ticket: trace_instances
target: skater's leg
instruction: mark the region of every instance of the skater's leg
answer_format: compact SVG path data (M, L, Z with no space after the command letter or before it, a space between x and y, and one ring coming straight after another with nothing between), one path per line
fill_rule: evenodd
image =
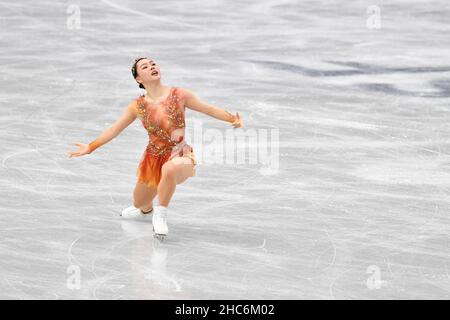
M153 200L157 194L157 189L152 187L147 186L147 184L138 181L135 186L133 194L134 206L137 208L141 209L141 211L146 212L152 210L153 206Z
M158 195L158 199L159 205L167 207L174 192L177 184L180 184L190 177L194 176L194 165L190 159L185 157L177 157L165 163L162 168L162 177L157 189Z
M162 240L168 235L167 216L168 205L177 185L183 183L188 178L194 176L195 172L195 164L193 158L183 157L175 157L164 164L162 168L161 177L157 190L158 194L158 206L155 207L155 211L152 217L154 236L160 240Z

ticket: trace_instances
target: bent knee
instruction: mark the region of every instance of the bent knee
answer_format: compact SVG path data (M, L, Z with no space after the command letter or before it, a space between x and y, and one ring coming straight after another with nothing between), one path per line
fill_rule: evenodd
M169 180L173 180L173 182L176 178L177 173L177 169L176 166L171 165L167 165L162 168L162 178Z

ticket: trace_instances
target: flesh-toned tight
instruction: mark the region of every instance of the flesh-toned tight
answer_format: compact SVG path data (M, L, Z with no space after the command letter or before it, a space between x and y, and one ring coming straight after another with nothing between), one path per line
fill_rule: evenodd
M181 184L189 178L195 175L195 165L191 159L187 157L176 157L168 161L162 166L161 179L157 188L150 186L143 182L137 182L135 186L133 194L134 206L141 209L142 211L147 212L153 208L153 200L158 194L158 205L164 206L168 206L177 184Z

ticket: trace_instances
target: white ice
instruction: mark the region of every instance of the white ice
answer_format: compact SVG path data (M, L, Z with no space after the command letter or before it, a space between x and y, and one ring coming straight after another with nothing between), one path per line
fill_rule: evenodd
M0 299L449 299L450 123L449 109L450 95L450 7L447 1L377 1L380 10L379 29L370 25L373 1L129 1L0 1ZM128 103L140 94L129 70L135 56L149 56L161 65L164 84L191 89L206 101L242 116L248 130L278 130L279 134L279 167L265 172L263 163L198 164L197 175L178 187L170 205L170 235L162 245L152 238L150 223L120 221L119 212L131 204L136 169L147 142L146 132L137 120L117 138L87 157L67 159L66 152L74 148L73 142L90 142L119 117ZM186 115L188 128L196 122L225 134L228 124L189 110ZM194 150L201 149L202 141L192 141Z

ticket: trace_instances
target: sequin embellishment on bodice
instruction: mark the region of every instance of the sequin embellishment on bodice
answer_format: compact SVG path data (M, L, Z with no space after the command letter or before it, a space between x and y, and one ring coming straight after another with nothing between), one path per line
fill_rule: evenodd
M175 147L184 140L184 133L185 123L184 112L181 108L180 101L176 93L176 88L171 88L169 95L165 100L157 104L150 103L145 100L144 96L138 97L137 106L138 104L137 113L138 117L142 122L143 126L147 130L149 138L149 142L146 150L153 156L160 157L167 155Z
M149 140L148 144L139 164L137 172L138 181L146 184L155 188L158 186L162 176L162 168L165 163L175 157L187 157L191 159L192 163L196 164L196 159L192 147L187 144L184 138L185 130L185 116L183 103L180 99L181 94L177 88L171 88L169 95L164 101L156 104L148 102L143 95L137 99L137 116L141 121L148 134Z

